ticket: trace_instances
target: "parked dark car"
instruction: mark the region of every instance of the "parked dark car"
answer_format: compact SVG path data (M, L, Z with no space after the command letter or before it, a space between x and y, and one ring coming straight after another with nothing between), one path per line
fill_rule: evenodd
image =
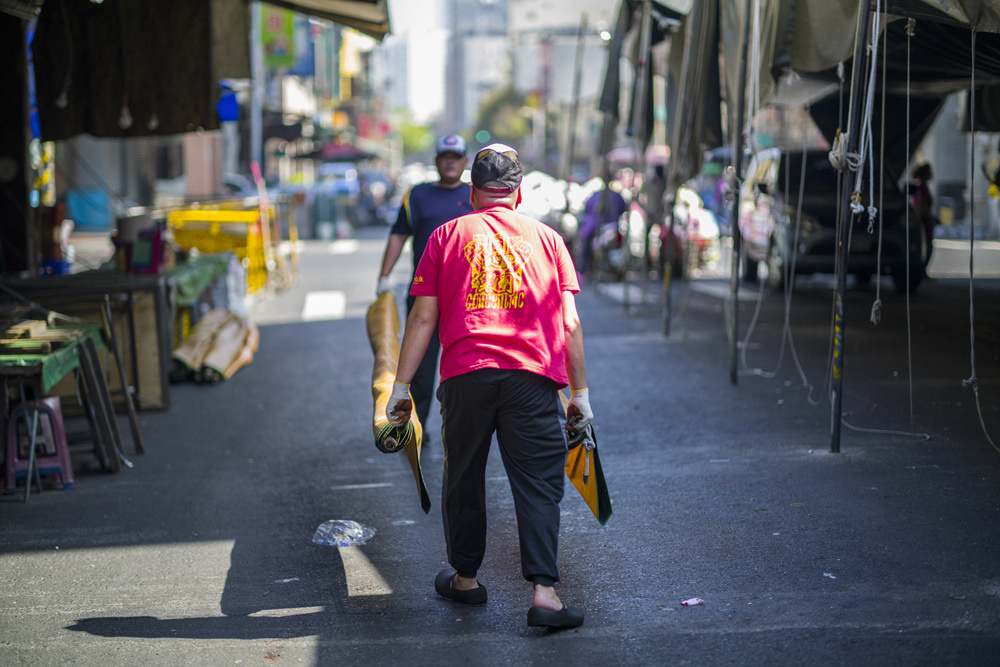
M757 153L749 163L740 194L739 224L742 236L742 273L745 280L757 280L759 267L765 267L767 284L774 289L782 289L785 278L785 267L794 267L795 275L837 272L837 232L840 174L831 164L828 150L789 151L773 148ZM881 201L876 201L877 217L871 234L867 213L853 216L846 272L854 275L859 284L867 284L877 272L890 275L898 291L915 290L924 276L929 242L917 212L911 208L909 212L909 233L907 237L907 198L893 180L883 179ZM868 206L868 185L863 188L863 205ZM798 215L800 184L803 192L800 220ZM881 258L879 262L879 219L881 223Z

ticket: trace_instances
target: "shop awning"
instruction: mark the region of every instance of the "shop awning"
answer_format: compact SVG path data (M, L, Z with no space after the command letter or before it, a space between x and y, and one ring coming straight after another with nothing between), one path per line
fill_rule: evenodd
M353 28L378 40L383 39L390 31L390 22L386 0L268 0L267 4L283 7L302 13L325 19Z

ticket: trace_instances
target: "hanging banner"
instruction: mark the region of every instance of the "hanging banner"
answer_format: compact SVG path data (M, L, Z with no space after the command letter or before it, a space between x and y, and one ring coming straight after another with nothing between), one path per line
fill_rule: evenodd
M295 63L294 40L294 13L288 10L263 4L261 8L261 39L267 68L291 68Z

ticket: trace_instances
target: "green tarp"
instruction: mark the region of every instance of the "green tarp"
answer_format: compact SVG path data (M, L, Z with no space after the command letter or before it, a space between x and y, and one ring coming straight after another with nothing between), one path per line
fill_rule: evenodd
M172 269L165 271L164 275L169 276L176 289L176 298L175 303L177 307L186 307L196 303L215 278L227 276L230 259L233 255L227 252L201 255L195 258L191 258Z

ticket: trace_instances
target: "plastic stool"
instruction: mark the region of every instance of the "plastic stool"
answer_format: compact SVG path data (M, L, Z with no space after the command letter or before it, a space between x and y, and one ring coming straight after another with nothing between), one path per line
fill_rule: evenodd
M35 463L40 475L59 474L64 489L75 488L72 468L61 410L59 397L46 397L37 402L39 411L35 445L36 452ZM30 452L27 447L30 440L28 429L24 427L24 403L18 403L11 412L8 421L6 454L4 464L4 492L10 492L14 490L17 478L27 477ZM28 421L33 420L29 411ZM26 483L30 486L32 480L28 479Z

